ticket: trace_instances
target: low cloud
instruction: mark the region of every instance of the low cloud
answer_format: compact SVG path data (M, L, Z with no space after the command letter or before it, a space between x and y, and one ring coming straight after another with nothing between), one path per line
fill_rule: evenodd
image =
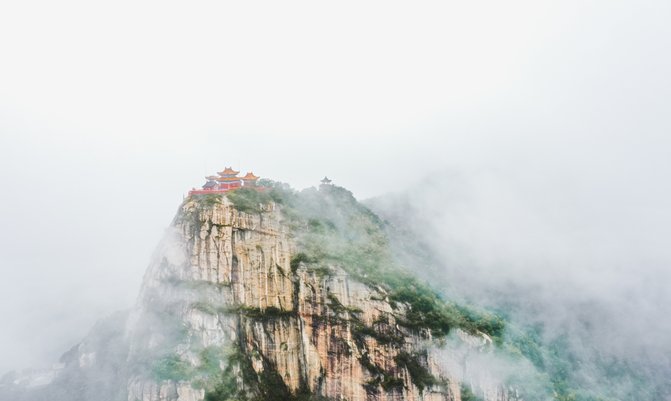
M561 341L580 358L580 368L573 374L589 386L602 386L605 382L604 371L597 366L626 367L662 386L671 373L671 324L667 318L671 311L671 296L667 289L671 276L671 251L662 241L671 237L671 220L664 205L671 201L671 188L664 182L650 179L660 172L650 171L637 183L632 175L622 175L620 180L607 182L608 175L601 175L584 164L586 174L574 175L569 171L554 175L548 171L548 164L539 164L539 170L520 170L440 171L411 191L389 199L379 198L372 201L373 207L398 226L404 227L420 237L413 239L435 256L419 272L452 298L506 312L516 325L541 328L544 343ZM616 394L624 394L629 386L625 379L617 384L622 388L608 389ZM545 171L549 172L543 182L534 179ZM648 197L653 191L658 197Z

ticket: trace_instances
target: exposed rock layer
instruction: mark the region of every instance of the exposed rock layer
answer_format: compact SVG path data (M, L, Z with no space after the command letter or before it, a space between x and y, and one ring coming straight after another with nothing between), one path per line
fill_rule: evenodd
M95 332L65 357L65 366L50 386L60 389L67 400L200 401L228 376L239 390L237 395L253 399L274 399L311 396L342 400L442 400L461 401L460 383L441 372L431 352L426 349L432 338L427 331L412 331L398 324L397 319L404 314L404 306L390 303L384 290L358 283L336 264L318 268L305 263L291 262L298 248L274 203L266 205L262 212L253 214L240 212L224 196L219 201L186 199L146 274L137 306L126 320L123 334L118 330ZM514 399L513 393L494 386L482 392L487 400L505 401ZM48 399L45 393L31 392L31 399ZM22 399L23 393L13 393L14 400Z

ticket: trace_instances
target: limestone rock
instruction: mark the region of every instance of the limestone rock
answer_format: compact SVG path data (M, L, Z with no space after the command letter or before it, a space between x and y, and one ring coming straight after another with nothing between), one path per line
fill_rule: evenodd
M146 273L137 306L126 316L112 320L70 352L59 375L44 391L52 396L49 400L172 401L201 401L221 378L229 377L239 393L264 398L270 390L291 397L307 393L335 400L362 401L422 400L427 401L461 401L459 381L441 370L427 343L431 341L430 334L411 331L398 324L397 318L404 313L403 305L391 306L383 289L370 287L354 280L336 264L330 263L325 270L315 270L305 264L291 265L297 246L277 205L267 204L259 214L239 212L225 196L210 202L187 199L160 245ZM515 393L495 386L485 391L486 401L506 401L515 399ZM474 349L487 347L491 340L462 333L464 342ZM423 368L437 380L428 383L416 383L412 366ZM35 393L26 399L14 392L11 400L42 399ZM81 386L88 388L87 392L78 391Z

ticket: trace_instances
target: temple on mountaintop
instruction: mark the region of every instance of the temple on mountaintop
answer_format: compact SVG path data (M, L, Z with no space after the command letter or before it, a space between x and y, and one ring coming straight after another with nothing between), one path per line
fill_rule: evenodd
M259 177L254 175L252 172L248 172L244 177L238 177L239 171L234 170L230 167L226 167L223 171L216 173L219 175L213 175L206 177L207 182L202 187L202 189L193 189L189 191L189 195L208 194L222 193L244 187L247 188L257 188L257 182Z
M262 186L258 186L257 181L261 178L248 171L245 176L241 177L237 176L240 172L232 169L231 167L227 167L222 171L218 172L217 175L206 176L206 182L201 189L194 188L189 191L189 195L219 194L234 190L241 188L253 188L260 191L267 189ZM321 181L320 190L328 190L333 188L332 180L325 176Z

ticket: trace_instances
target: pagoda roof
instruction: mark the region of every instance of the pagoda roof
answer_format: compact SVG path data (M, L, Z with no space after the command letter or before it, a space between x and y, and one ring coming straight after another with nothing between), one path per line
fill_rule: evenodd
M327 177L325 175L324 179L321 180L321 182L327 184L327 183L331 183L333 181L331 180Z
M248 172L244 177L241 178L244 180L256 180L260 177L254 175L252 172Z
M212 175L210 176L204 177L207 179L205 180L211 181L215 181L219 179L220 177Z
M217 177L217 181L240 181L241 177L232 177L228 176L230 177Z
M239 174L239 171L236 171L234 170L230 167L226 167L223 171L217 173L222 176L227 175L235 175Z
M203 188L212 188L216 186L217 185L216 183L212 181L208 181L204 186L203 184Z

